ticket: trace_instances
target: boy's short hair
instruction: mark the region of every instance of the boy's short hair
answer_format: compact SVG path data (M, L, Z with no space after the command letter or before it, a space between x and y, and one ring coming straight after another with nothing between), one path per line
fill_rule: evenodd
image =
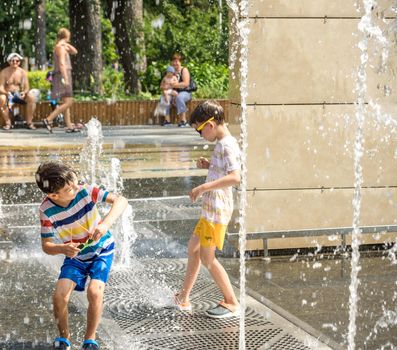
M65 186L65 185L74 181L76 174L74 170L68 165L55 161L50 161L41 164L38 168L35 175L36 182L41 191L48 194L52 193L56 193Z
M192 113L190 119L190 124L197 124L205 121L213 117L217 124L223 124L225 116L224 117L224 112L223 108L219 103L214 100L207 100L200 103L195 109Z

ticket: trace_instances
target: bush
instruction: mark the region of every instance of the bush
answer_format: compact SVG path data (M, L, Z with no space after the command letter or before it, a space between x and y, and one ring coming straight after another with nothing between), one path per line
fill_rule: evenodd
M45 79L48 71L29 71L28 73L28 77L30 89L39 89L41 93L41 96L46 96L48 91L51 87L51 84Z
M109 66L104 69L103 76L103 81L104 95L100 96L89 93L80 93L76 92L75 96L76 100L101 100L110 98L114 100L135 100L158 99L160 95L160 82L169 63L153 62L147 69L145 73L141 78L142 88L142 93L137 96L126 95L122 71L115 70L114 68ZM198 86L198 90L193 93L193 98L228 98L228 86L229 82L228 71L228 67L221 64L197 64L190 61L187 65L188 69ZM40 90L42 96L47 96L48 89L51 89L51 84L45 80L48 71L31 71L27 73L31 90L34 88Z

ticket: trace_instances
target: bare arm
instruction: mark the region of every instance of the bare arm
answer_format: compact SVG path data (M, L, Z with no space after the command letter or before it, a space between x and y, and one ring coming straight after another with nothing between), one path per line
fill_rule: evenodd
M53 238L42 238L42 248L45 253L49 255L54 255L63 254L71 258L72 258L78 254L80 250L76 247L80 244L78 243L70 243L66 244L60 243L54 243L52 239Z
M67 50L69 54L74 55L76 55L78 52L76 48L72 45L68 43L66 43L66 50Z
M234 170L227 174L227 175L220 178L214 181L207 182L194 188L189 194L190 198L194 202L204 193L209 191L237 185L240 183L240 170Z
M168 85L170 85L166 83L166 79L164 77L161 82L160 87L161 90L165 90L169 88Z
M26 98L25 97L29 91L30 90L28 77L27 72L23 69L21 67L22 73L21 90L21 97L24 98Z
M185 66L182 70L182 81L180 82L174 83L173 86L175 88L179 88L181 89L189 87L190 83L190 74L187 68Z
M113 224L120 216L126 208L128 204L128 202L126 198L122 196L109 193L106 199L106 203L113 204L109 212L104 219L95 229L93 236L93 240L97 240L106 233Z
M4 71L1 71L0 74L0 94L4 94L7 95L8 93L6 89L5 88L5 76Z

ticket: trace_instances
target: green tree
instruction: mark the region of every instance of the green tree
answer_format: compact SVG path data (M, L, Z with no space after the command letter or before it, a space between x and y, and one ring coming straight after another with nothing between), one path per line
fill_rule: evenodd
M24 56L32 56L34 36L34 30L32 24L32 18L34 11L34 5L33 1L24 2L19 0L6 0L0 2L0 43L2 50L0 50L0 62L4 68L6 57L10 52L17 52Z
M106 12L115 30L115 43L117 47L121 65L124 71L124 76L125 86L129 93L138 94L141 92L141 83L139 77L146 69L145 41L143 27L143 0L106 0L107 8Z
M201 0L189 1L181 0L177 1L173 0L164 0L159 3L155 0L149 0L145 2L145 40L146 42L148 65L153 61L164 60L168 60L174 51L180 52L186 57L188 61L199 62L212 62L218 64L227 64L228 56L228 30L227 15L228 11L225 2L220 10L218 1ZM222 14L222 23L220 23L220 11Z
M69 0L70 26L73 41L79 53L73 59L73 76L75 81L74 85L75 89L83 91L88 91L100 96L103 92L102 82L103 68L102 54L101 15L101 8L99 0L82 1L80 0Z

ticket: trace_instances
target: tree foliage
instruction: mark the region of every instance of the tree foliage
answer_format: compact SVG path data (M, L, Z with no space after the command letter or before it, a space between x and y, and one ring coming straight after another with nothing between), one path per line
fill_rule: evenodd
M147 44L147 53L148 63L159 60L169 59L173 52L177 51L183 54L187 59L196 62L207 63L227 64L228 54L228 39L227 8L225 4L220 10L218 1L200 0L192 1L193 5L186 1L164 0L159 2L158 0L148 0L145 4L145 36ZM220 12L223 19L220 24Z
M147 69L140 77L143 91L155 95L159 93L158 88L160 80L173 52L177 51L183 54L186 59L184 63L192 73L199 86L196 96L201 97L217 97L226 96L228 85L228 12L226 1L222 1L221 9L218 0L144 0L144 35ZM4 62L7 54L12 51L17 51L27 57L35 57L35 41L34 0L6 0L0 2L0 41L2 48L0 52L0 62ZM121 91L125 88L123 82L118 80L121 73L116 72L112 73L110 66L121 61L116 46L115 31L106 12L107 0L102 0L102 52L105 69L105 78L116 79L117 83L117 90ZM48 58L52 62L52 51L58 29L63 26L70 28L68 5L69 1L61 0L46 0L46 46ZM104 81L105 96L109 94L111 86ZM32 26L29 30L29 21Z

